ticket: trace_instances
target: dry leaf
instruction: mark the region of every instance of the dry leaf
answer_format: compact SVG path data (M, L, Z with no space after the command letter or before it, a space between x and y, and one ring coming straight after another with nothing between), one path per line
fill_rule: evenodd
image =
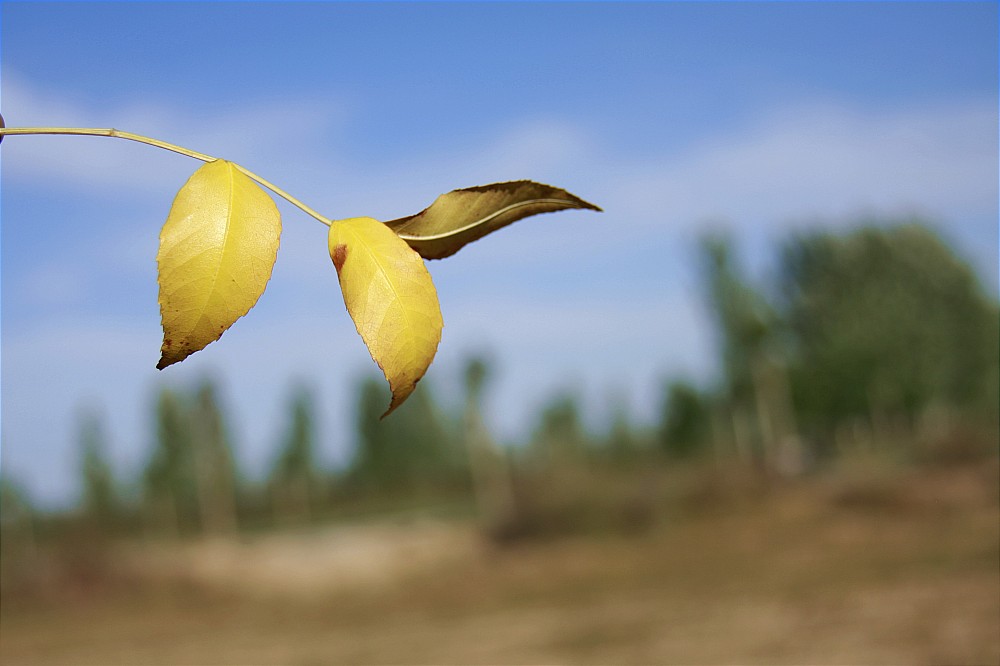
M527 216L573 208L599 211L602 209L558 188L524 180L454 190L440 196L426 209L415 215L390 221L385 223L425 259L438 259L452 255L465 245Z

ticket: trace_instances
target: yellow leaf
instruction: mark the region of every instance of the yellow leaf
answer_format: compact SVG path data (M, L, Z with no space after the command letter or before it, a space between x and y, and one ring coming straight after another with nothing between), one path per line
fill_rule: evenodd
M372 218L363 217L336 221L330 226L329 241L330 253L337 271L346 306L372 357L383 371L392 391L391 403L383 417L392 412L410 395L432 361L441 337L443 323L435 288L422 258L388 227Z
M271 197L231 162L216 159L199 168L178 192L161 232L157 257L160 307L164 335L159 370L180 361L219 338L236 320L250 310L263 292L275 262L281 228L280 215Z

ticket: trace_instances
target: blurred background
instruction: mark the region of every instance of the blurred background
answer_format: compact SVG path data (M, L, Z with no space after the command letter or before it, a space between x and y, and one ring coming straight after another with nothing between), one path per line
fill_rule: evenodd
M0 109L8 126L118 127L241 163L331 218L408 216L454 188L525 178L563 187L605 210L531 217L430 265L446 324L437 359L407 404L381 422L389 393L343 307L323 226L281 200L282 246L266 294L220 341L161 373L155 260L159 232L174 195L199 163L146 146L93 137L15 136L2 142L0 369L0 656L8 663L183 664L262 663L997 663L1000 658L1000 341L998 299L998 12L996 3L467 3L2 3L0 13Z

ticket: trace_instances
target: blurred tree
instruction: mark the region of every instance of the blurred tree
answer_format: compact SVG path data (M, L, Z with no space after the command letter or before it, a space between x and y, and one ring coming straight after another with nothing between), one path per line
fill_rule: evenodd
M82 507L87 520L95 531L105 533L113 528L119 513L120 508L113 473L106 456L106 438L101 418L96 412L88 411L80 416L80 432L82 487Z
M22 487L11 478L7 468L0 472L0 586L5 591L38 573L38 547L35 523L35 512L28 495Z
M158 394L156 409L156 442L152 456L144 471L144 504L158 527L172 535L199 530L211 534L229 533L237 528L236 504L237 474L216 389L211 381L205 380L192 395L183 395L165 387Z
M34 510L26 492L15 480L11 478L6 469L0 472L0 523L4 526L20 522L33 516Z
M416 392L387 419L379 419L388 401L388 393L383 382L370 377L363 380L358 391L359 399L357 413L358 447L350 470L356 480L385 492L391 489L411 490L430 487L465 475L461 456L436 406L430 386L424 381Z
M555 396L543 409L532 439L532 448L539 452L549 464L559 465L571 461L582 461L587 457L589 444L580 416L580 411L576 397L569 394Z
M35 543L34 525L35 511L27 493L21 485L11 478L8 471L4 470L0 475L0 540L0 546L5 552L15 548L21 549L25 547L33 552Z
M987 297L972 270L931 230L918 222L886 227L863 227L841 237L819 232L793 238L783 249L780 274L782 303L793 350L792 387L797 411L810 427L828 430L847 418L894 410L912 416L936 401L958 407L977 405L995 416L998 402L998 303Z
M313 504L316 500L317 485L319 477L315 459L315 402L312 390L304 385L294 387L290 407L290 423L277 459L271 471L269 482L276 513L285 522L310 521Z
M189 417L192 453L196 478L200 519L202 532L209 534L228 534L236 531L238 525L236 499L238 475L215 385L211 380L204 380L195 394Z
M701 241L704 276L708 294L718 324L726 394L733 402L749 404L753 400L754 384L754 367L766 353L774 330L775 313L763 295L742 276L733 254L731 238L724 235L707 235Z
M614 462L627 462L633 460L640 455L643 449L643 444L630 419L626 401L621 397L611 399L612 406L612 414L611 425L608 431L604 445L603 450Z
M673 381L666 388L663 403L661 421L658 432L659 445L666 454L675 458L686 458L702 450L705 446L711 433L711 414L710 399L689 383L684 381Z
M466 395L468 401L477 404L481 403L486 384L491 372L491 366L484 356L474 356L466 360L464 375L464 384Z
M498 449L486 426L483 416L483 397L491 366L483 356L475 356L466 361L464 372L465 402L462 426L462 434L466 449L482 529L489 534L504 530L514 518L515 511L511 472L505 452Z
M144 502L155 526L175 537L183 530L189 529L197 514L197 492L192 451L193 436L188 410L181 396L165 386L157 396L156 411L156 441L152 456L144 471Z
M801 458L788 394L773 389L784 385L784 364L775 334L778 329L777 315L763 294L752 286L742 275L734 257L731 240L725 235L709 235L702 239L704 277L719 329L724 383L722 401L728 408L736 447L741 456L750 459L762 470L773 470L779 457L785 460ZM682 401L693 396L677 395ZM783 467L793 468L798 466L794 464Z

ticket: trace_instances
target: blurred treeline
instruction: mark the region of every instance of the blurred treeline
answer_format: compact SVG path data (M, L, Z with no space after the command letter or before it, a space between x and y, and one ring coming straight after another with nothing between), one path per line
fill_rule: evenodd
M2 479L2 560L5 586L30 567L41 543L72 542L77 552L123 538L169 540L205 536L231 536L276 528L295 528L422 507L480 520L484 532L497 542L591 530L641 531L674 512L708 504L721 493L755 492L782 478L811 478L846 457L876 456L902 463L938 464L997 455L1000 311L971 268L929 227L917 221L870 221L841 233L811 232L789 237L779 249L774 272L765 280L751 281L738 261L738 250L726 235L704 236L699 247L703 295L715 317L721 373L705 383L665 380L657 423L637 426L623 403L605 433L587 431L576 395L558 395L540 409L530 441L498 444L491 436L482 416L495 369L484 358L470 358L464 370L464 405L442 408L431 385L424 384L390 419L378 420L388 398L381 378L366 378L355 390L357 447L347 466L329 470L318 461L317 396L303 383L289 395L287 422L265 478L250 480L240 470L216 385L207 381L188 392L162 388L155 403L155 443L139 479L117 479L107 458L104 424L95 413L82 416L79 434L81 497L76 511L55 515L38 513L13 479ZM697 487L685 486L677 471L694 467L717 470Z

